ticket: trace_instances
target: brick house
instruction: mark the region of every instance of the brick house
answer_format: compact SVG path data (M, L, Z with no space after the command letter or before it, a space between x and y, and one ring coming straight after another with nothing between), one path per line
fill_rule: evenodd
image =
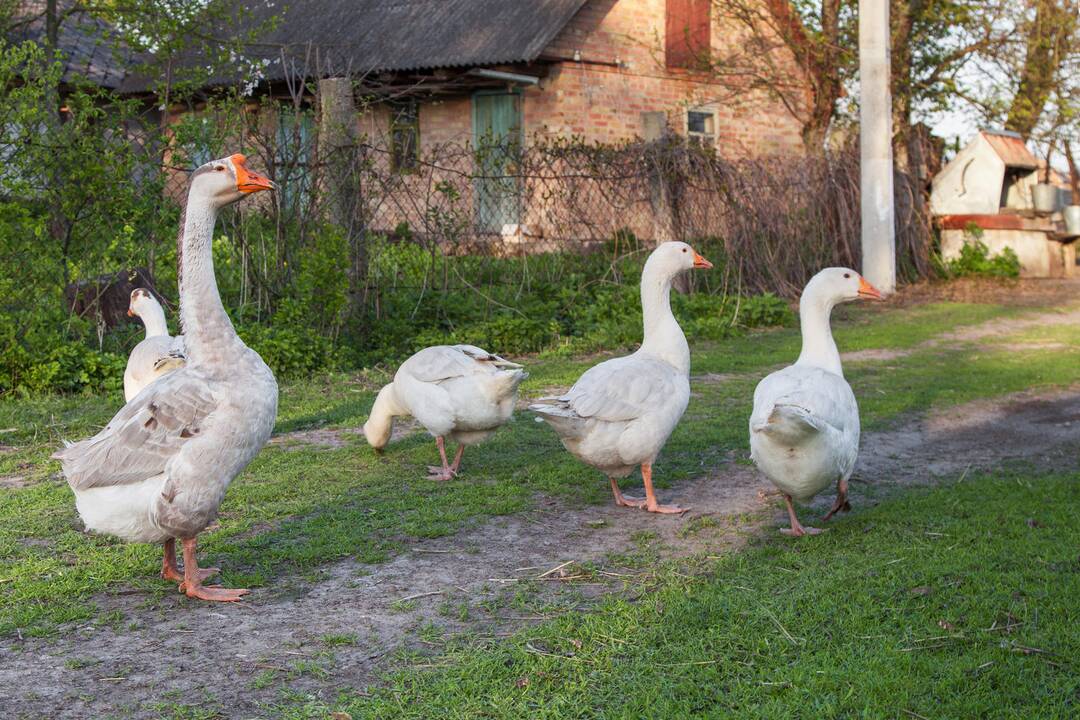
M693 135L722 148L725 153L754 155L802 151L798 124L779 102L756 92L734 98L697 66L741 38L737 28L719 26L710 0L336 0L294 0L286 4L263 3L250 8L246 24L256 27L276 17L275 26L250 45L248 55L265 63L264 75L269 89L288 72L317 76L344 74L377 79L378 93L395 98L361 120L363 129L372 133L412 128L419 144L474 138L483 132L582 137L589 141L616 142L654 135L664 119L678 133ZM137 91L141 82L135 78L120 90ZM792 77L800 75L792 62Z
M727 157L803 153L799 123L779 101L759 91L734 94L702 68L740 40L739 29L721 26L712 10L712 0L294 0L284 6L264 2L250 8L242 28L268 27L246 48L247 60L262 67L263 80L254 92L284 97L286 78L350 77L367 89L357 116L358 130L366 136L386 138L395 164L407 168L429 148L448 143L477 145L489 141L577 137L589 142L611 143L656 138L668 130L714 147ZM499 200L485 202L482 187L474 201L481 231L498 233L503 226L531 222L521 209ZM135 77L120 87L121 92L138 93L147 86ZM223 76L207 88L237 82ZM802 77L792 60L791 78Z

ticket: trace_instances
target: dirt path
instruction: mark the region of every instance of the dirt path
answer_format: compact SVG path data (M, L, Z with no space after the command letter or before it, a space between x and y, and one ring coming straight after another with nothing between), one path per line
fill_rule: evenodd
M417 543L390 562L370 567L349 561L328 566L319 582L258 591L238 606L211 606L169 597L159 603L139 594L103 597L103 609L121 612L121 623L75 627L58 639L23 639L0 647L0 707L19 708L27 718L159 717L162 703L200 704L230 718L267 717L263 707L279 698L282 687L330 700L341 689L367 687L397 650L438 650L443 634L467 631L498 636L563 610L587 605L596 594L623 589L624 582L647 571L649 554L719 553L741 544L748 535L781 524L784 516L769 487L753 468L733 461L715 473L662 492L664 500L694 506L685 517L656 517L607 505L575 510L541 497L534 512L499 518L451 537ZM854 485L855 512L890 486L933 482L941 476L956 476L1016 459L1044 467L1075 467L1080 436L1080 387L1059 393L1025 393L956 407L884 432L866 433L857 477L876 486ZM642 554L636 562L619 561L628 553ZM827 507L832 497L820 497L818 503Z
M1068 325L1080 325L1080 305L1074 305L1061 311L1031 314L1016 318L1004 319L999 318L976 324L958 328L930 339L911 348L903 349L872 349L841 353L842 362L879 361L887 361L907 356L924 349L947 346L953 346L969 342L979 343L986 340L1017 334L1035 328ZM1055 343L1024 343L1022 347L1028 349L1046 349L1054 347ZM997 343L995 347L1004 348L1003 344Z

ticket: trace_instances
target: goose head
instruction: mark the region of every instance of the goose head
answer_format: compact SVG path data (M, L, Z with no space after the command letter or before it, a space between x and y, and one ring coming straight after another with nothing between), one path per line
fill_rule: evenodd
M250 194L275 188L274 183L264 176L249 169L244 155L237 153L221 159L211 161L197 168L192 174L190 180L190 194L201 196L209 201L211 205L219 209L236 202Z
M661 244L651 253L646 263L644 272L657 274L666 277L674 277L682 272L695 268L708 269L714 267L711 263L695 251L689 244L678 241L669 241Z
M130 317L141 317L150 309L154 307L160 307L159 303L149 290L145 288L137 288L130 294L129 307L126 314Z
M839 267L825 268L815 275L808 283L804 292L804 296L811 296L831 307L836 304L863 299L883 300L882 294L857 272L848 268Z

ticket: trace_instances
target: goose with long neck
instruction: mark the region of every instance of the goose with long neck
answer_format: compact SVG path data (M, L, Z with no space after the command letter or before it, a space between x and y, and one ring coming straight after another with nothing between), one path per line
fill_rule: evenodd
M641 279L641 293L643 320L643 343L635 353L603 362L587 370L565 395L540 399L529 407L554 429L566 449L585 463L599 470L608 478L617 506L640 508L657 513L682 513L684 509L674 505L661 505L657 500L652 481L652 465L686 409L690 395L689 381L690 353L686 339L671 310L670 293L673 280L680 274L693 268L712 268L711 264L684 242L665 242L656 248L645 263ZM646 497L641 499L622 494L618 482L640 465Z
M278 391L274 376L259 356L239 339L222 305L214 276L211 243L217 212L251 193L274 188L270 180L247 169L245 158L238 154L205 164L193 173L179 245L180 307L188 354L186 364L142 389L95 437L62 448L52 457L59 459L86 528L134 542L162 543L164 549L161 577L179 584L180 590L193 599L235 602L249 591L202 584L216 569L200 569L196 560L197 537L215 519L228 486L268 441L276 416ZM183 570L176 561L176 538L183 545Z
M751 455L759 468L782 492L792 527L781 532L795 536L819 533L819 529L802 525L796 515L792 501L807 502L833 482L837 483L837 498L832 508L823 518L827 521L837 512L851 510L847 499L848 483L858 455L860 424L857 404L851 388L844 378L839 353L831 332L830 317L835 304L860 299L882 299L881 294L855 271L845 268L828 268L820 272L809 281L800 300L802 350L795 364L773 373L762 380L755 390L753 415L749 418Z
M399 367L392 382L380 390L363 430L368 441L377 451L389 443L394 417L412 415L434 436L442 464L428 467L430 479L445 481L457 475L465 446L480 443L510 420L516 402L518 387L527 376L520 365L471 345L431 346L414 354ZM445 444L446 439L457 441L458 447L453 463L448 462Z
M184 365L185 361L185 348L182 334L175 337L169 335L164 310L151 292L145 288L136 288L130 295L128 316L137 317L144 323L146 337L135 346L129 356L124 375L125 402L129 402L145 387L159 378Z

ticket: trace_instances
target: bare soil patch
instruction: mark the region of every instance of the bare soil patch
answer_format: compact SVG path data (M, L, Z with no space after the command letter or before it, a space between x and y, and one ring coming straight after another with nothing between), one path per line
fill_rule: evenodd
M1036 328L1070 325L1080 325L1080 306L1075 305L1063 311L1039 313L1017 318L1003 319L999 318L949 331L908 349L871 349L841 353L842 362L879 361L885 362L908 356L923 349L969 343L983 343L988 340L1005 337ZM1027 342L1023 343L994 343L992 348L1007 350L1041 350L1066 348L1065 344L1052 342Z
M375 682L399 650L438 651L444 636L462 631L495 638L568 609L586 607L601 593L635 591L636 580L649 573L650 558L720 553L739 546L754 532L770 532L786 520L772 488L753 467L734 460L713 473L659 492L663 501L693 506L683 517L657 516L607 505L574 509L557 500L538 498L534 511L497 518L447 538L415 542L393 560L377 566L347 561L328 565L317 582L293 581L258 591L237 606L208 605L170 596L160 601L139 593L111 595L98 599L103 608L124 617L114 623L71 627L58 639L8 639L0 645L0 706L17 709L27 717L97 718L112 715L131 718L156 717L155 702L197 702L232 718L266 717L265 705L279 699L282 687L330 700L344 688L362 689ZM879 487L929 483L1018 460L1042 467L1076 467L1080 432L1080 387L1057 393L1025 393L968 404L908 421L893 429L865 434L857 478ZM855 512L877 499L853 486ZM828 507L832 496L821 496L814 505Z
M946 282L936 281L926 281L903 287L889 302L904 305L914 305L928 302L949 301L972 303L987 303L1034 307L1059 304L1063 298L1075 298L1080 292L1080 278L1061 279L1027 278L1007 281L981 278L961 278Z
M344 447L364 438L362 427L337 429L324 428L287 432L276 435L269 441L270 445L279 446L282 450L291 451L312 447L334 449ZM412 418L399 418L395 420L390 442L392 443L424 429Z
M4 475L0 477L0 488L19 488L24 487L30 484L28 477L21 475Z
M866 434L862 441L863 451L856 473L868 483L930 483L942 477L960 475L1017 461L1029 462L1045 470L1075 467L1080 457L1080 386L1064 392L1023 392L991 400L982 400L958 406L903 425L893 430Z

